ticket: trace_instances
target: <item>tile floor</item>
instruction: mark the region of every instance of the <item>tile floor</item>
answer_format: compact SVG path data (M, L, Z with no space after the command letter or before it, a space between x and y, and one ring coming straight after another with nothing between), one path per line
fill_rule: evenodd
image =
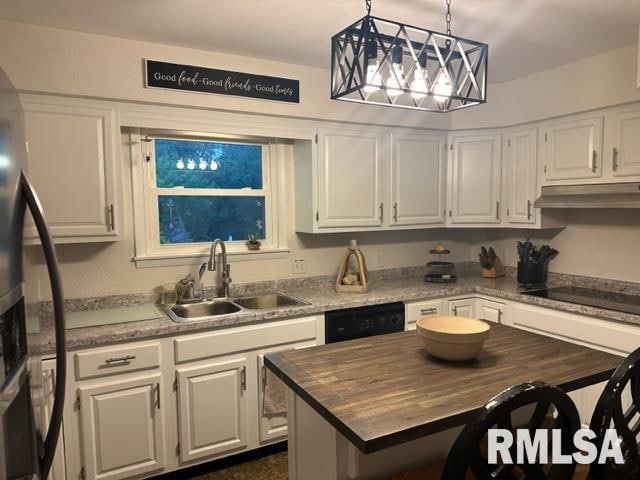
M191 480L288 480L287 459L287 452L280 452L257 459L248 461L238 465L234 465L224 469L194 477Z

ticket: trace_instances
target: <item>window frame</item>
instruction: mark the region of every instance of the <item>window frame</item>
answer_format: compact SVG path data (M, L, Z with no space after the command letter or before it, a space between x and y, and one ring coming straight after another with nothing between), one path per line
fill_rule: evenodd
M212 242L197 242L181 244L160 244L159 224L158 197L163 195L180 196L208 196L212 197L229 196L248 197L263 196L265 200L265 218L264 222L266 236L259 251L249 251L245 244L246 240L225 241L229 256L246 257L250 259L259 257L272 258L288 252L280 232L281 220L279 208L279 177L280 173L275 160L275 141L266 138L240 135L226 135L204 132L141 129L130 131L130 137L134 202L135 255L134 260L137 266L176 265L194 263L194 258L208 257ZM154 139L161 139L257 145L262 146L262 189L197 188L169 187L156 187L154 144Z

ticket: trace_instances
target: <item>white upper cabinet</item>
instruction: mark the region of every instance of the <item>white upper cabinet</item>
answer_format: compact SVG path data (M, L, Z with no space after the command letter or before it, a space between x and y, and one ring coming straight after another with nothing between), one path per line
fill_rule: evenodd
M450 220L452 224L499 224L501 220L500 209L501 187L501 163L502 135L498 134L452 136L452 147L451 164Z
M384 214L382 173L383 167L383 149L384 139L383 134L374 132L369 129L318 129L318 212L317 221L319 227L378 227L384 224Z
M442 137L432 137L414 134L391 134L390 191L391 225L422 225L444 223L445 179L445 147L446 139Z
M613 136L613 146L611 152L611 166L613 177L640 176L640 108L619 112L612 116L612 123L611 127Z
M119 173L115 139L117 130L116 116L113 108L97 103L51 102L35 97L24 98L26 135L28 143L28 152L26 170L37 192L54 239L59 243L117 240L120 230L117 196ZM26 238L31 239L37 237L33 223L27 223Z
M602 154L603 120L601 116L579 119L550 124L544 130L544 180L549 181L598 178L602 176Z
M512 130L508 137L505 158L507 222L517 224L536 224L536 212L533 203L536 199L537 189L536 177L537 159L537 128Z

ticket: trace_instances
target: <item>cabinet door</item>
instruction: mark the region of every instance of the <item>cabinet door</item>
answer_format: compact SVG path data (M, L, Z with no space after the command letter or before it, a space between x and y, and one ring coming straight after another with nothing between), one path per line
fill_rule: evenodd
M42 391L43 397L43 407L42 411L43 423L43 428L47 429L50 423L51 416L55 395L56 376L55 371L55 360L50 361L43 361L42 368L42 373L43 387ZM57 446L48 480L65 480L66 474L64 455L64 428L60 433ZM46 430L43 430L42 434L46 436Z
M483 320L489 321L497 323L502 323L504 320L505 304L497 302L482 299L478 299L476 303L476 308L477 318Z
M79 388L83 462L86 478L91 479L116 480L150 473L164 468L164 428L160 406L161 373L120 381Z
M467 317L474 318L476 311L476 298L464 298L466 299L450 300L449 303L449 315Z
M533 204L536 198L537 187L536 180L537 156L537 128L512 131L507 142L506 166L507 176L506 180L507 196L507 214L509 223L524 224L534 224L536 220L536 214Z
M501 167L501 135L483 135L477 136L454 137L453 142L452 181L452 202L451 223L480 223L491 224L500 223Z
M442 314L442 300L429 300L431 301L418 302L405 305L405 320L406 330L415 330L417 320L423 317L433 315L438 315Z
M376 227L383 225L384 211L382 188L382 163L383 135L365 130L332 129L318 129L318 227Z
M616 114L613 118L614 146L612 153L612 165L613 175L617 177L628 176L640 176L640 109L629 111Z
M545 152L545 180L566 180L596 178L602 176L602 138L603 120L601 116L580 120L576 120L560 123L546 127L544 134Z
M177 368L179 424L180 460L183 463L215 456L227 452L243 448L247 445L246 372L247 368L246 357L229 360L222 360L195 367Z
M104 240L115 239L118 233L115 220L115 173L116 163L114 151L115 122L113 110L106 108L100 108L43 104L28 101L24 103L26 133L28 144L27 171L41 201L53 238L81 242L98 237ZM25 232L27 238L36 238L35 228L30 221Z
M444 181L445 177L444 166L444 159L445 139L437 137L425 137L417 135L392 135L391 150L390 190L391 194L391 225L414 225L444 223Z

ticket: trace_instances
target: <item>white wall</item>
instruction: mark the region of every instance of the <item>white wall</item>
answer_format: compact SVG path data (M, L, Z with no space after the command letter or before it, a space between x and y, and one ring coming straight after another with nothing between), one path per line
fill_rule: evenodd
M504 83L492 84L487 96L487 104L467 109L452 114L452 129L481 128L509 126L636 101L640 100L640 90L637 82L638 44L629 46L584 59L574 63L562 66Z
M319 119L449 129L450 115L371 106L330 100L330 74L328 70L206 51L171 46L5 21L0 21L0 64L19 90L23 91L103 98L217 109ZM238 97L143 88L143 59L148 59L284 77L300 80L300 105Z
M497 253L501 255L507 265L516 266L516 245L518 240L523 241L530 239L535 245L549 244L561 253L550 262L550 271L570 274L590 276L635 282L640 282L640 211L636 209L624 210L586 210L571 210L567 212L568 226L562 230L535 231L527 230L493 231L487 230L475 232L471 256L476 259L481 245L489 246L493 245Z

